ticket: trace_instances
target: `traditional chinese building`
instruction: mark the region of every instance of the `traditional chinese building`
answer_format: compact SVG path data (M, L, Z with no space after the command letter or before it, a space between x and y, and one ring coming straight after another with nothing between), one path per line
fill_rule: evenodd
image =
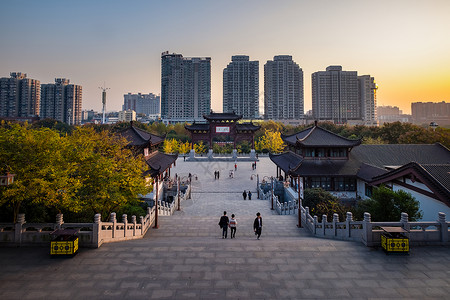
M434 218L439 211L450 213L450 151L441 144L397 144L375 145L361 145L361 140L350 140L319 127L316 122L314 126L292 135L282 137L290 151L276 155L270 155L271 160L277 165L277 176L281 176L284 171L284 177L301 178L304 188L321 188L330 192L341 199L362 199L370 197L372 193L372 187L383 184L395 190L401 189L414 195L419 202L424 213L424 219L429 216Z
M128 147L132 148L135 153L139 154L143 154L145 160L149 168L146 174L154 178L160 175L163 175L165 171L170 177L170 169L172 165L174 165L178 156L163 153L158 151L160 144L164 142L165 138L150 133L134 126L132 121L130 122L130 126L127 128L117 133L128 141Z
M185 128L190 132L192 144L191 156L192 158L195 153L193 146L196 142L202 141L209 146L209 155L212 155L212 149L213 143L227 143L233 145L233 152L236 153L236 145L242 141L249 141L252 150L251 155L255 156L254 145L254 134L261 127L250 122L248 123L237 123L242 117L242 115L238 115L234 113L214 113L212 112L208 115L203 116L207 123L194 123L190 125L186 125Z

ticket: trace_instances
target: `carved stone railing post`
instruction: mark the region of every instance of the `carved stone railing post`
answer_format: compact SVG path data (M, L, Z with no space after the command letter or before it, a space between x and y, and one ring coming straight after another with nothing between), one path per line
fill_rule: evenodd
M400 221L402 224L403 229L407 230L409 233L410 227L410 226L408 222L408 214L403 212L401 213L401 217Z
M116 234L116 222L117 224L116 213L114 212L113 211L110 215L110 222L114 223L113 224L112 229L112 238L115 238Z
M127 235L127 229L128 225L127 214L123 214L122 217L122 221L124 224L124 237L128 236Z
M60 213L56 215L56 222L55 226L56 228L54 229L61 229L62 224L64 223L63 218L63 214Z
M449 241L448 225L446 221L446 214L442 212L439 212L438 215L438 221L440 224L441 243L448 243Z
M351 212L347 212L346 215L346 237L351 237L351 224L350 224L353 220L353 216Z
M22 237L23 225L24 224L26 223L25 218L25 214L22 213L17 215L15 226L14 239L15 243L19 245L21 244Z
M97 249L101 244L101 214L97 213L94 217L94 222L93 226L92 239L93 247L94 245Z
M137 224L136 220L136 216L134 214L131 219L131 223L133 224L133 236L136 236L136 224Z
M339 215L336 213L334 213L333 216L333 222L332 227L333 225L333 230L334 236L337 236L337 224L339 221Z
M370 213L365 212L364 214L363 227L363 241L366 246L372 246L373 244L373 237L372 230L371 217Z
M141 231L140 235L142 236L144 233L144 220L143 216L140 216Z

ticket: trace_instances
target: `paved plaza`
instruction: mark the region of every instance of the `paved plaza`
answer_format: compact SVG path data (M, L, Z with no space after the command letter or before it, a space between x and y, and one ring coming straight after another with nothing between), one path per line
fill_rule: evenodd
M251 162L239 162L233 179L228 177L229 170L234 170L234 162L189 162L178 159L176 167L171 170L171 175L177 174L183 177L190 173L199 178L193 181L191 200L182 201L182 210L173 215L159 218L160 228L150 230L144 239L103 245L98 249L83 249L73 258L49 258L49 248L30 247L12 248L0 248L0 299L236 299L340 299L344 298L361 299L450 299L450 247L412 247L410 255L386 255L379 249L368 248L360 243L335 240L314 238L304 229L296 228L297 220L295 215L277 216L270 208L270 202L256 199L256 180L250 180L251 174L259 174L260 180L265 176L275 175L276 167L264 156L257 164L257 169L252 171ZM222 239L218 222L223 210L236 214L238 223L236 239ZM263 219L263 232L260 240L256 240L252 230L252 224L256 212L261 212ZM242 199L243 189L253 191L252 201ZM221 172L219 181L214 179L214 170Z

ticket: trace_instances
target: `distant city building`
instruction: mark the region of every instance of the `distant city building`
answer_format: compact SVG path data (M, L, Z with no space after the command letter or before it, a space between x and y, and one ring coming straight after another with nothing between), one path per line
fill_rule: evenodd
M95 111L91 109L92 110L83 110L82 113L82 120L83 122L87 121L91 121L93 120L96 113Z
M274 57L273 61L268 60L264 67L264 111L265 119L280 120L296 120L304 118L304 99L303 72L301 68L292 60L292 56L288 55L280 55Z
M27 78L27 74L18 72L11 72L9 77L0 78L0 117L20 118L35 117L39 115L40 97L40 81Z
M395 106L394 107L390 106L378 106L377 109L377 116L379 125L381 125L385 123L391 123L395 122L410 123L411 121L411 115L403 114L402 110Z
M121 122L126 122L135 121L136 119L136 113L134 110L128 109L129 110L120 111L118 115L118 121Z
M211 57L206 57L200 58L198 57L186 58L179 54L163 52L161 56L161 118L169 120L184 120L188 121L197 120L203 120L203 115L208 114L211 108Z
M423 103L425 102L417 102L411 103L412 118L414 123L419 124L428 124L435 121L439 125L450 125L450 103L442 101L437 103L429 102Z
M358 77L359 87L359 97L361 105L361 110L362 110L361 114L364 124L368 126L378 126L377 112L376 97L376 92L378 88L375 82L374 78L369 75L363 75Z
M362 121L361 110L361 105L358 90L358 77L356 71L342 71L342 66L328 66L325 71L319 71L312 74L312 105L313 115L316 120L325 120L332 121L337 124L341 124L346 123L351 120L358 120Z
M129 109L133 110L138 114L143 114L147 116L152 115L160 115L160 97L152 93L146 94L140 94L142 93L134 94L129 93L124 95L124 104L122 108L124 111Z
M70 84L70 80L65 78L56 78L54 84L43 84L41 87L41 107L40 114L41 118L50 118L72 125L77 125L81 124L82 116L81 112L82 106L82 87L79 85Z
M259 118L259 61L249 61L249 56L239 55L237 56L232 56L232 60L223 71L223 113L229 113L234 112L239 115L242 115L244 119L248 119Z

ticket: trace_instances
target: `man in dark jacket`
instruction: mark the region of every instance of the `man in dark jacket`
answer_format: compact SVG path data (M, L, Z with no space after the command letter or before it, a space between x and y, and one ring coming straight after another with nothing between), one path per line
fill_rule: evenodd
M221 216L219 223L219 225L222 229L222 239L227 238L228 227L229 223L229 219L225 210L223 216Z
M260 213L259 212L255 215L257 216L254 221L253 227L254 229L255 235L257 235L257 239L259 240L262 230L262 218Z

